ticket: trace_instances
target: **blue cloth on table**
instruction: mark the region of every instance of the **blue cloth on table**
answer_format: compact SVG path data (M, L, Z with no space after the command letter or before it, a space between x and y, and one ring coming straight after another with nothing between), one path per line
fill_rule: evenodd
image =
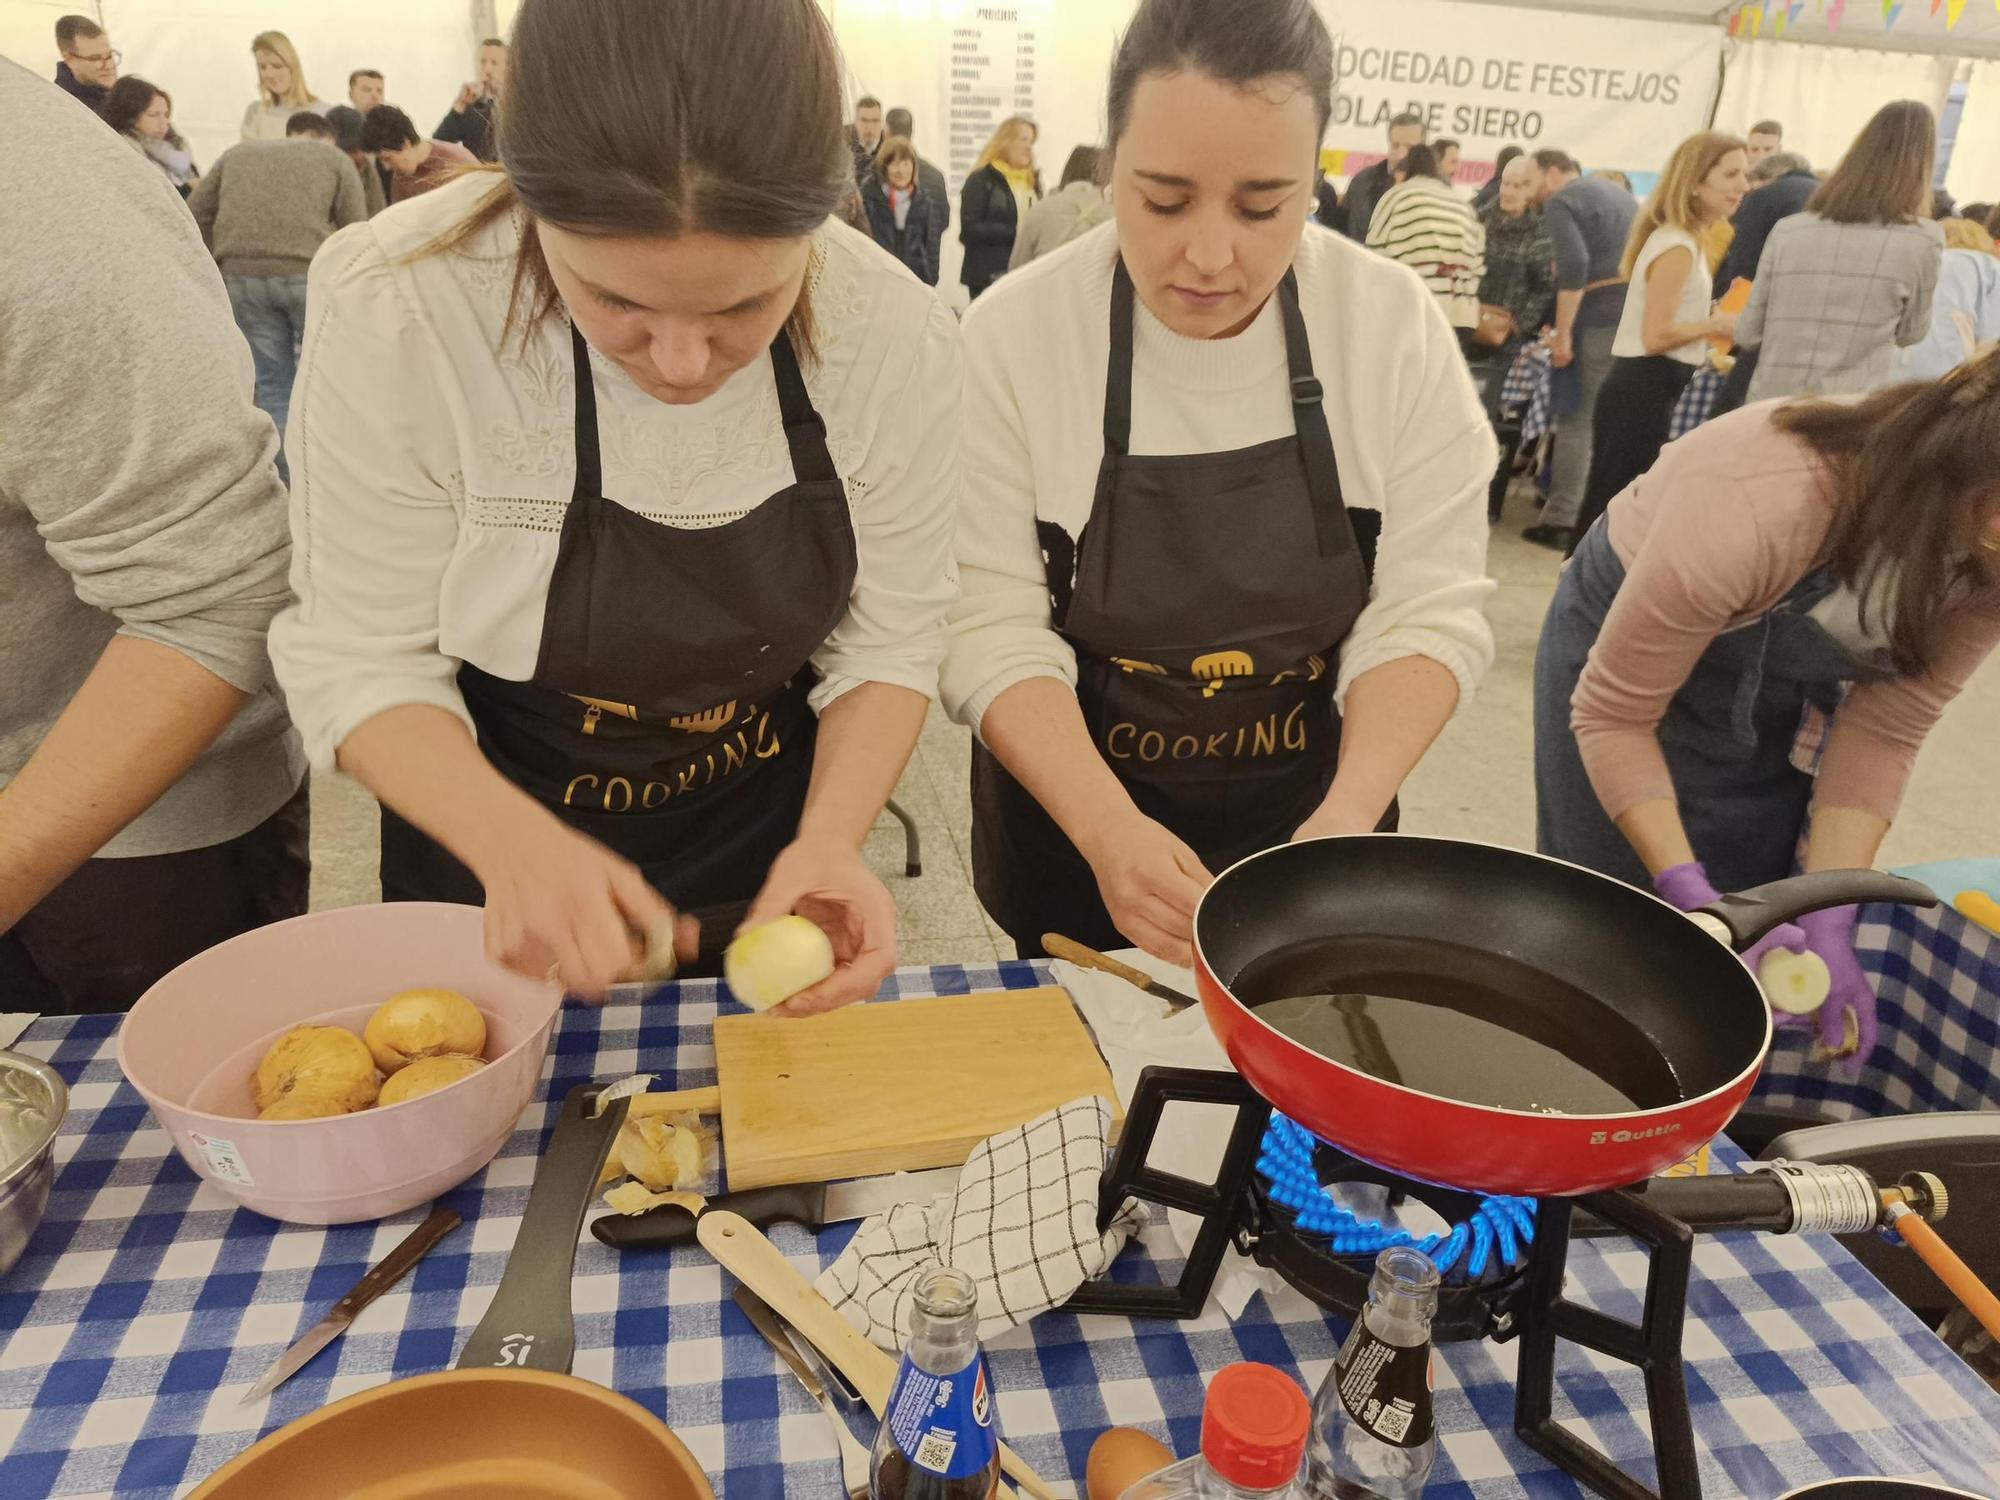
M1858 1075L1850 1077L1841 1064L1811 1059L1812 1031L1780 1030L1751 1096L1753 1101L1771 1108L1816 1111L1838 1121L1937 1110L2000 1110L2000 938L1944 904L1929 910L1875 903L1862 908L1855 944L1864 970L1877 982L1880 1041ZM1964 869L1981 861L1898 871L1924 881L1926 871Z
M182 1164L116 1067L115 1016L41 1020L20 1048L52 1062L74 1090L48 1216L22 1263L0 1281L0 1496L172 1500L265 1433L339 1397L395 1378L444 1368L485 1309L511 1245L558 1102L575 1082L651 1070L671 1089L713 1083L717 985L690 981L654 1004L565 1009L553 1040L543 1088L493 1165L441 1199L468 1221L262 1408L237 1405L244 1389L423 1214L330 1229L280 1225L238 1208ZM1708 1494L1767 1497L1815 1480L1866 1473L1922 1473L1979 1493L2000 1489L2000 1399L1829 1238L1732 1235L1697 1240L1685 1343L1691 1409ZM832 1431L729 1299L731 1282L699 1248L621 1255L583 1235L572 1282L579 1376L617 1389L669 1423L728 1500L825 1500L840 1479ZM1110 1424L1138 1424L1182 1454L1198 1451L1205 1384L1224 1363L1267 1361L1316 1389L1346 1328L1289 1290L1253 1300L1242 1317L1150 1322L1049 1313L991 1343L989 1354L1004 1437L1060 1489L1081 1479L1090 1443ZM1434 1364L1439 1452L1426 1500L1536 1500L1582 1493L1512 1434L1514 1344L1443 1345ZM1560 1347L1556 1417L1650 1480L1643 1376ZM1615 1317L1638 1318L1648 1257L1619 1242L1579 1240L1569 1254L1569 1293ZM1047 966L1009 963L903 970L883 988L886 998L1047 984ZM1155 1284L1179 1274L1178 1252L1159 1226L1116 1262L1114 1280ZM829 1262L853 1232L777 1226L772 1239L808 1273Z

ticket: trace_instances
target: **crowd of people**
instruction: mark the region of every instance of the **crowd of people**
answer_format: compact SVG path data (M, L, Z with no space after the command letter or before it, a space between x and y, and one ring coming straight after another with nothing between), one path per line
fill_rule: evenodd
M799 0L690 0L647 8L523 0L511 41L429 137L362 71L341 107L314 98L290 44L264 33L244 140L201 173L172 140L171 105L126 89L104 33L65 21L61 82L118 134L12 65L0 65L0 111L42 170L0 208L1 610L34 670L0 692L0 989L43 1010L117 1009L189 952L304 905L305 764L346 770L381 801L384 896L483 903L494 955L592 997L626 971L635 939L676 921L695 965L741 921L801 911L829 930L840 966L793 1014L869 996L895 960L894 902L859 854L936 698L975 733L970 844L977 895L1025 954L1049 931L1187 962L1194 906L1215 870L1272 843L1397 828L1399 788L1493 661L1485 554L1506 425L1493 372L1545 361L1556 415L1545 538L1576 547L1542 631L1534 698L1539 847L1691 907L1786 870L1872 864L1924 735L2000 635L2000 354L1988 352L1991 239L1931 221L1935 124L1919 105L1890 106L1821 182L1770 123L1681 142L1646 200L1557 147L1512 153L1476 195L1460 194L1458 150L1406 116L1342 197L1321 174L1336 49L1310 0L1142 0L1115 53L1103 150L1078 151L1043 198L1030 120L1001 123L959 192L964 318L933 294L952 206L904 111L844 102L843 67L822 10ZM1768 941L1824 957L1835 982L1821 1035L1850 1052L1873 1039L1848 909L1782 928ZM1675 399L1732 347L1748 401L1663 448ZM73 337L78 307L122 350L114 378Z
M963 249L960 280L970 299L976 299L1003 274L1095 227L1110 214L1096 169L1100 153L1093 147L1077 147L1067 164L1058 192L1045 199L1035 157L1037 126L1024 116L1010 116L999 123L966 174L959 194L958 237ZM845 134L853 159L857 187L837 211L856 229L870 236L928 285L937 285L942 271L941 240L953 217L944 173L917 153L913 142L914 116L907 107L885 108L873 95L858 98Z
M498 159L492 121L505 70L506 42L487 37L476 51L477 78L465 84L431 136L422 136L404 111L389 103L384 72L366 67L349 73L347 104L333 105L312 90L297 48L282 31L261 31L249 44L258 90L243 112L240 144L224 152L204 174L173 124L171 95L142 77L119 74L122 58L103 25L72 13L55 23L56 85L84 104L161 171L189 206L220 266L237 322L255 358L257 401L283 436L304 328L307 267L321 245L337 230L438 185L459 169Z

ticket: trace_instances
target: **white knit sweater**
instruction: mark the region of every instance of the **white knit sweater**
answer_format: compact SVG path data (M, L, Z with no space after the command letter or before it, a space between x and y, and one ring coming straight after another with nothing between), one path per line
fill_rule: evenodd
M1321 380L1346 503L1363 538L1380 522L1369 602L1341 648L1337 686L1341 699L1356 676L1394 659L1421 654L1450 668L1467 698L1490 664L1495 646L1481 604L1487 592L1485 494L1496 460L1495 445L1453 334L1417 276L1329 231L1309 225L1294 261L1316 374ZM957 541L963 596L950 613L941 691L947 709L974 728L988 705L1011 685L1041 675L1075 682L1074 652L1054 631L1036 520L1054 522L1074 539L1088 520L1101 456L1110 288L1117 251L1116 224L1108 224L997 283L966 316L965 497ZM1138 304L1135 313L1132 453L1193 454L1246 447L1295 432L1279 309L1274 296L1244 333L1227 340L1196 340L1174 334ZM1162 580L1163 589L1199 589L1201 579Z
M462 660L511 682L532 679L575 470L574 383L569 325L559 315L542 320L525 340L503 332L519 228L504 218L455 254L412 257L476 205L488 182L464 177L334 235L313 262L309 283L310 322L288 421L295 604L271 627L270 654L310 755L327 765L345 736L377 712L418 702L466 715L454 678ZM815 709L865 681L934 693L944 607L955 591L949 539L959 499L959 350L955 322L930 291L865 237L832 222L815 237L810 283L822 357L804 375L849 496L859 564L846 615L816 655ZM740 518L795 481L768 356L759 357L698 405L664 405L599 356L592 363L607 498L666 526L701 528Z

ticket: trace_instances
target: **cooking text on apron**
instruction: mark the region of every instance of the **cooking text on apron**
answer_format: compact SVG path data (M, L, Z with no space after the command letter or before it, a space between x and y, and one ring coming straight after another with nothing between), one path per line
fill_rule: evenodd
M1296 434L1228 452L1162 457L1130 454L1135 289L1121 261L1112 286L1103 455L1089 518L1074 548L1061 528L1040 522L1055 627L1077 651L1078 698L1094 744L1143 812L1189 843L1213 872L1290 836L1323 800L1337 766L1340 723L1332 696L1338 648L1368 599L1370 567L1346 510L1293 272L1278 287ZM973 863L976 889L991 916L1027 951L1039 954L1041 933L1056 930L1099 947L1129 945L1111 922L1088 864L1029 793L981 746L973 764Z
M531 682L505 681L466 663L457 678L485 753L496 768L571 825L636 863L667 898L685 911L734 907L753 898L774 858L794 838L810 776L817 721L809 706L810 663L846 610L858 563L847 498L788 337L782 331L769 349L794 481L739 519L711 528L683 529L652 521L604 496L589 346L572 330L576 393L576 479L548 592L538 663ZM480 902L484 896L471 872L415 828L384 808L382 873L385 898Z

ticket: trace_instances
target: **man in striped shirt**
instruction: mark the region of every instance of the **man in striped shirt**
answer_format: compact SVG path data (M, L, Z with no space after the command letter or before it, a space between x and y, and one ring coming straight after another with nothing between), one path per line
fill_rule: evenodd
M1402 162L1402 182L1387 193L1376 207L1365 241L1368 247L1411 268L1421 277L1454 328L1470 331L1479 321L1478 289L1485 270L1485 234L1468 201L1442 179L1434 149L1420 144L1411 148Z

